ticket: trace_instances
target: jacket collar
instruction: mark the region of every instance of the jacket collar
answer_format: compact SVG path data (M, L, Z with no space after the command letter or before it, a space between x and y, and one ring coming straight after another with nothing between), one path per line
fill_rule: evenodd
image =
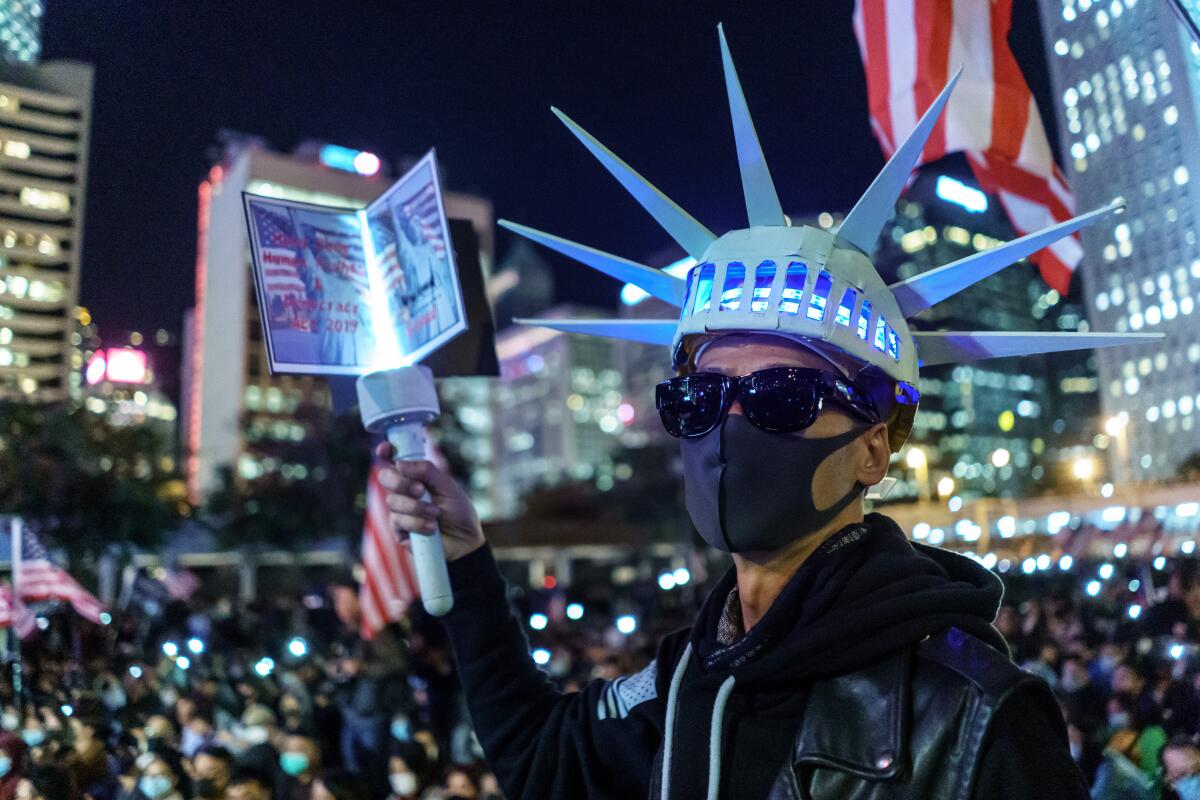
M905 648L895 654L854 672L818 681L813 684L795 746L795 764L832 767L870 779L890 778L897 775L908 759L909 704L907 696L913 656L911 648Z

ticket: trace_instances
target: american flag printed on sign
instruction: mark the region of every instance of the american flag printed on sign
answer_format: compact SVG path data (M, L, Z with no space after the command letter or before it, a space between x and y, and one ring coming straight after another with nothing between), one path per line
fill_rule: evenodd
M104 605L65 571L53 564L47 550L33 531L25 528L21 540L21 555L20 572L14 577L18 590L18 601L36 601L57 600L69 603L79 615L97 624L101 624L100 615L104 610Z
M1038 109L1007 42L1012 19L1012 0L856 0L854 28L866 74L871 121L876 136L887 156L912 132L921 114L927 110L959 64L964 68L962 76L924 150L920 163L930 163L949 153L963 151L981 188L998 198L1019 236L1071 219L1075 204L1065 178L1055 163ZM1032 256L1047 284L1064 294L1084 253L1076 235L1063 238Z
M410 549L401 544L394 533L386 500L386 491L379 481L379 465L372 465L367 492L367 503L363 534L362 553L364 576L360 591L360 634L363 639L370 640L389 623L400 619L410 604L420 596Z
M426 242L430 244L439 258L445 258L446 252L446 243L440 221L438 209L436 188L434 182L429 182L416 194L402 203L401 207L406 215L415 215L419 223Z
M303 261L298 251L304 244L297 236L292 220L285 212L269 209L259 206L252 206L254 218L261 249L261 256L266 290L268 294L275 295L304 297L306 288L298 273Z

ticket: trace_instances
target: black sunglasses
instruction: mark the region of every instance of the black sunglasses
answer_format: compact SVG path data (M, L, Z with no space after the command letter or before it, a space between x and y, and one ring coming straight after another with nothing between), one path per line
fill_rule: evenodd
M656 406L667 432L674 437L691 438L703 436L715 428L724 419L735 400L739 401L746 419L758 428L772 432L788 433L802 430L812 425L820 414L826 401L831 401L871 423L879 422L878 412L866 396L844 379L819 369L788 367L778 367L757 371L740 377L732 377L717 373L701 372L672 378L656 385Z

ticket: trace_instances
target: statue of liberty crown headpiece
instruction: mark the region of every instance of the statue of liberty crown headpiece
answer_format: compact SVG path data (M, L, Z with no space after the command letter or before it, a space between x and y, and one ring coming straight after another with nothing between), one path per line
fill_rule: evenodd
M962 71L956 73L835 232L802 225L794 228L785 216L761 150L722 28L717 26L749 226L718 237L555 107L551 110L696 262L684 278L505 220L499 225L636 287L682 310L679 319L525 319L519 323L640 342L671 345L675 368L690 369L694 344L706 334L737 332L772 333L837 349L863 365L864 373L884 374L900 411L888 422L893 452L906 440L916 409L919 366L1120 345L1162 338L1160 334L1006 332L913 332L905 320L1077 230L1124 209L1121 201L887 286L868 258Z

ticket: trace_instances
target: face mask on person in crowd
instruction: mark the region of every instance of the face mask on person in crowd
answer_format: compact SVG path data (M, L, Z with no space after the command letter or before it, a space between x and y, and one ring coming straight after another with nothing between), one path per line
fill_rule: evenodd
M813 480L823 460L852 442L866 431L860 426L834 437L809 438L795 434L764 431L737 414L729 414L719 426L702 437L680 439L685 486L685 506L699 533L710 546L728 552L775 551L820 529L860 495L864 487L855 482L843 496L826 509L817 510L813 496ZM780 487L779 476L787 475L787 487Z
M0 752L0 778L8 775L12 768L12 758L6 753Z
M1175 781L1172 787L1181 800L1200 800L1200 773L1196 773Z
M403 797L411 796L416 794L418 790L418 782L416 776L411 772L392 773L389 777L389 782L394 794Z
M138 783L139 790L145 795L152 800L157 800L170 792L172 787L170 780L166 775L148 775L142 777Z
M298 776L307 771L310 765L308 756L304 753L292 751L287 751L280 754L280 765L282 770L287 774L294 777Z
M266 743L269 738L269 730L264 726L250 726L243 729L240 738L249 745L254 746Z
M219 792L216 783L210 778L199 778L193 782L193 788L194 792L198 797L205 798L214 798L218 796Z
M46 736L45 732L37 728L22 729L21 736L26 745L30 747L37 747L41 745L45 742Z
M2 715L0 715L0 726L6 731L15 731L20 725L20 717L14 712L6 712Z
M1130 727L1130 715L1126 712L1117 712L1109 715L1108 722L1111 729L1126 729Z
M193 758L195 754L206 742L206 737L189 727L184 727L181 737L180 750L186 758Z
M411 738L408 719L397 718L392 721L390 730L393 738L401 742L408 742Z

